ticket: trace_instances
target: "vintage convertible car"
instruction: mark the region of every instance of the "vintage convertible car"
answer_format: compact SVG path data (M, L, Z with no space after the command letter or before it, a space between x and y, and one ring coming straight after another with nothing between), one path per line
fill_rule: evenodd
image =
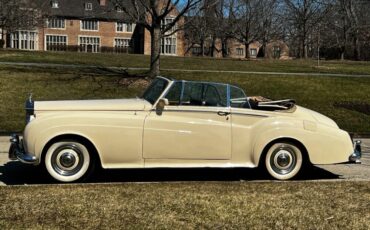
M280 180L291 179L299 173L305 164L332 164L346 162L359 162L361 155L361 142L353 142L347 132L340 129L334 121L314 111L295 105L293 100L272 101L259 97L247 97L243 90L233 85L205 82L179 81L158 76L146 90L141 98L131 99L99 100L65 101L38 101L34 102L30 99L26 104L27 122L22 139L16 135L12 136L8 158L35 165L43 165L51 176L61 182L73 182L87 177L93 170L95 165L99 165L103 168L145 168L168 167L264 167L271 176Z

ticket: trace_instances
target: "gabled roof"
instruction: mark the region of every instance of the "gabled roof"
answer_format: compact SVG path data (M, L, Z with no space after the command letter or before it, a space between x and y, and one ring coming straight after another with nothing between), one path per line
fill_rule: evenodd
M36 8L42 11L43 15L51 17L59 17L81 19L94 19L106 21L130 21L126 13L122 12L117 12L116 6L110 0L106 0L106 5L104 6L100 5L100 0L53 0L58 2L58 8L52 8L52 0L31 0L32 7ZM85 10L85 3L92 3L92 10ZM126 8L131 8L128 0L123 2L127 4Z

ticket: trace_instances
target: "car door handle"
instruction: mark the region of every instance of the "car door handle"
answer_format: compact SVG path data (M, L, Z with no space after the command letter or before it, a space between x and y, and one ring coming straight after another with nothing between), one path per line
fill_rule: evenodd
M216 113L220 116L227 116L231 113L229 112L219 111Z

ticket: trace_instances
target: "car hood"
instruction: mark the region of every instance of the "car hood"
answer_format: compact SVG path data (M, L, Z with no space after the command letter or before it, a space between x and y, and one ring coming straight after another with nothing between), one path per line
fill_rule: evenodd
M55 101L36 101L34 107L35 111L119 111L130 110L128 111L137 110L135 111L144 110L148 110L152 108L151 104L145 100L136 98L138 99L116 99L94 100L77 100Z
M327 126L338 128L338 126L335 121L334 121L330 118L324 115L314 111L300 106L296 106L296 110L293 112L294 116L295 116L303 120L305 120L314 121Z

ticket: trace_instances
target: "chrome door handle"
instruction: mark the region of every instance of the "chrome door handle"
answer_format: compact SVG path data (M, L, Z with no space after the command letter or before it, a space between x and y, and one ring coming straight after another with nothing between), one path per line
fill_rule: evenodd
M231 113L229 112L219 111L216 113L220 116L227 116Z

